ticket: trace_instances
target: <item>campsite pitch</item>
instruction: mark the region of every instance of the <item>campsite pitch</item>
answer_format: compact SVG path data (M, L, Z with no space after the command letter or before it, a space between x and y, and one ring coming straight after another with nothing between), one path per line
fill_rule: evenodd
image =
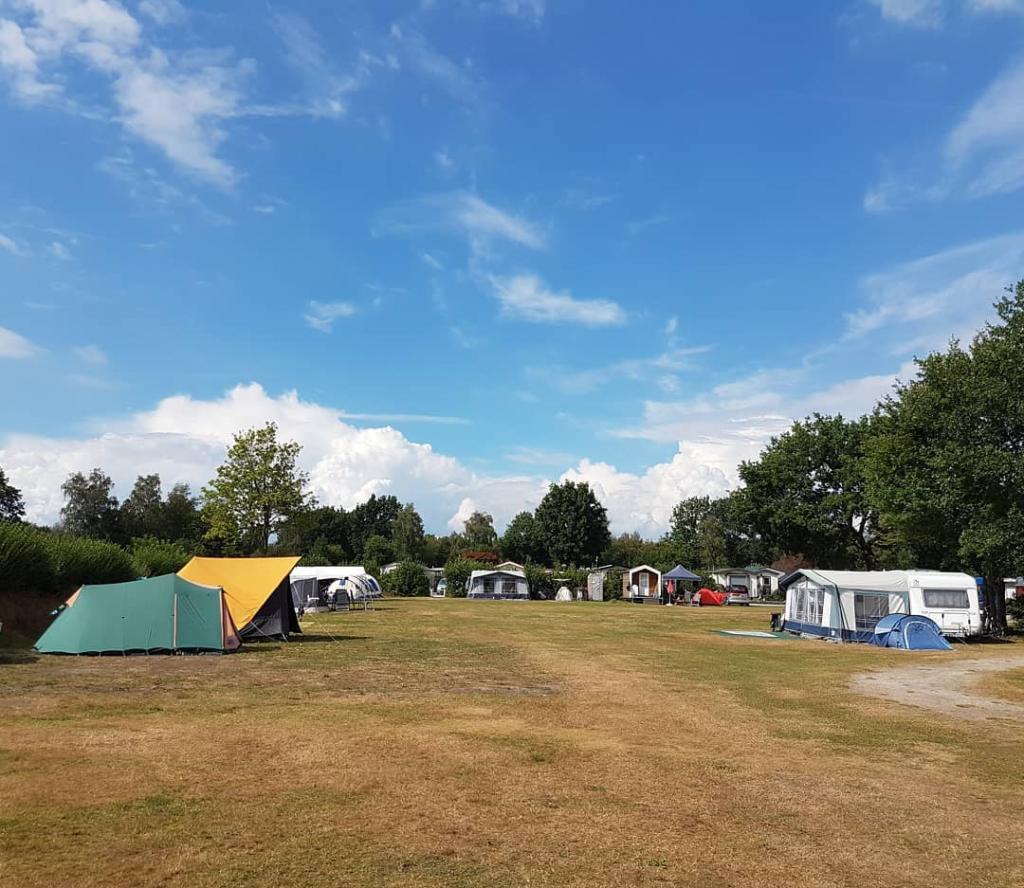
M878 670L1019 656L1021 669L1008 673L998 697L1013 702L1024 667L1024 645L960 646L948 654L720 635L716 630L763 631L766 611L643 607L615 604L403 600L385 602L373 612L313 616L302 625L307 635L290 643L250 644L234 656L41 657L21 651L0 656L0 887L69 886L524 886L685 885L700 886L1016 886L1024 883L1024 775L1019 762L1021 726L998 719L969 720L859 694L850 687L854 675Z

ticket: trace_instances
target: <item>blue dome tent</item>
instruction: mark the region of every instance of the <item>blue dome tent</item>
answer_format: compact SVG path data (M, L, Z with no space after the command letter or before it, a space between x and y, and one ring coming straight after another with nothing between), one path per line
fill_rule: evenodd
M937 624L927 617L918 615L891 614L880 619L874 628L873 643L882 647L915 650L952 650L951 645L942 635Z

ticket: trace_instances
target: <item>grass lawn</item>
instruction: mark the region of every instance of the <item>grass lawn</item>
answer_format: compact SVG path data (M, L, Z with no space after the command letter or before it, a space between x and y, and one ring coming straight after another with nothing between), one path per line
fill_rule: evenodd
M1002 722L970 723L856 696L846 686L854 673L908 662L1006 655L1008 646L958 647L956 654L907 653L808 641L721 637L713 628L766 628L767 610L638 607L626 605L404 600L386 602L375 612L311 616L300 641L251 645L239 655L219 657L34 658L21 651L0 656L0 887L81 886L596 886L611 885L776 886L1019 886L1024 883L1024 776L1021 727ZM1002 690L1011 699L1019 686L1016 676Z

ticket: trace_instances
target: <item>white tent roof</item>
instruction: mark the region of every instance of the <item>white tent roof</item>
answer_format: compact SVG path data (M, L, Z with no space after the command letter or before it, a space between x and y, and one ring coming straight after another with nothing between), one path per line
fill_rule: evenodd
M301 579L314 578L318 580L329 580L342 579L352 576L360 576L366 573L365 568L361 566L297 566L291 571L291 579Z
M488 576L499 575L510 576L525 580L526 576L524 572L516 570L474 570L471 574L471 580Z
M798 576L803 576L820 585L836 587L840 589L855 591L893 593L898 594L907 593L912 586L916 588L923 585L934 584L944 588L970 586L974 584L973 578L963 573L918 570L914 571L897 570L885 571L842 571L811 569L801 569L792 574L786 585L791 585Z

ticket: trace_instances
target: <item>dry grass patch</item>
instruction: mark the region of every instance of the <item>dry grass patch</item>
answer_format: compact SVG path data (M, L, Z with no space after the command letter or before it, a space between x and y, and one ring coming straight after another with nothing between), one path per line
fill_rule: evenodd
M852 673L908 662L892 652L810 642L723 638L712 629L762 626L766 612L650 608L582 604L398 601L370 613L314 617L303 642L254 646L238 656L185 658L44 658L0 669L0 886L178 885L359 886L836 885L1018 885L1024 882L1024 800L1018 772L1019 728L962 723L855 695L847 688ZM986 647L958 650L957 657L988 657Z

